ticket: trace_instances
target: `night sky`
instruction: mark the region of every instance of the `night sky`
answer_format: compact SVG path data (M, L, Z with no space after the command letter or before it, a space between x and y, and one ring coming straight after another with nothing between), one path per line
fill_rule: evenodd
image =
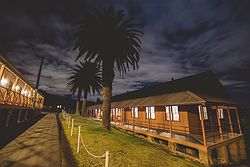
M0 48L5 54L8 60L28 79L35 83L41 56L45 55L46 57L39 88L55 94L63 94L67 93L66 84L71 68L75 63L77 52L72 50L74 44L76 32L86 10L90 10L96 8L103 8L112 5L118 9L124 9L127 15L131 17L136 17L138 21L144 24L144 34L142 38L143 53L142 52L138 70L129 72L122 79L117 72L113 85L113 95L141 88L145 86L161 82L169 81L172 77L176 79L189 75L209 70L213 71L229 91L235 101L246 105L250 105L250 8L250 1L246 0L227 0L223 1L207 0L164 0L160 1L154 0L130 0L126 1L82 0L19 0L15 1L11 0L0 0ZM93 96L89 99L97 99Z

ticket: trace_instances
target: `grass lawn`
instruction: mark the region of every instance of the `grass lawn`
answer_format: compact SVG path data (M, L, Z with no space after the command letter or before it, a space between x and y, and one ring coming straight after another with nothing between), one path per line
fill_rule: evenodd
M143 140L123 132L121 132L113 128L111 132L104 131L100 127L100 123L96 121L80 117L75 115L70 116L82 123L74 123L76 129L79 124L81 124L81 133L83 140L92 154L99 155L103 155L107 149L110 153L109 163L111 167L157 167L174 166L178 167L195 166L201 166L201 164L191 161L185 160L185 159L171 154ZM84 148L81 144L80 148L80 153L78 154L76 153L77 141L77 129L74 130L73 138L70 135L70 128L67 128L66 122L62 121L63 128L67 138L69 142L74 156L80 166L104 166L104 159L95 158L90 156L84 149Z

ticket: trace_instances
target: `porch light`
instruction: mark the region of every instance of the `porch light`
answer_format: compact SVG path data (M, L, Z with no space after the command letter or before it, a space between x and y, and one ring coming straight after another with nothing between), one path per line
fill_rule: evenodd
M1 85L5 86L8 82L8 80L4 78L2 78L0 84L1 82Z
M20 87L17 85L15 88L16 91L20 90Z
M29 92L25 91L23 93L26 97L28 93Z

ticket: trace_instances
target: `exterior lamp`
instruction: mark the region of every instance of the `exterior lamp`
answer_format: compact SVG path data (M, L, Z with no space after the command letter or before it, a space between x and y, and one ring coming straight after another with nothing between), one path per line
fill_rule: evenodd
M5 86L8 82L8 80L4 78L2 78L0 82L1 84L1 85Z
M26 97L28 93L27 91L26 91L23 92Z
M17 85L15 88L16 91L20 90L20 87Z

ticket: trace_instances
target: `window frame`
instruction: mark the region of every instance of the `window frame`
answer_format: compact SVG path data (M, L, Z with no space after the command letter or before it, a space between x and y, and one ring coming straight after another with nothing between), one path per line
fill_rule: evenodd
M139 111L138 107L132 107L131 112L131 118L139 118Z
M146 113L145 114L146 114L146 119L152 119L152 120L155 120L156 118L155 106L149 106L149 107L146 107ZM152 118L152 115L155 116ZM150 112L150 114L149 113ZM154 113L152 114L152 113Z
M219 114L219 119L224 119L224 112L223 108L218 108L217 111L219 113L218 116Z
M199 118L201 121L201 107L203 108L203 120L209 120L207 107L205 106L201 106L199 104L198 108L199 114Z
M171 118L171 121L180 122L180 117L179 106L175 105L176 106L165 106L165 120L169 121ZM173 107L176 108L178 109L174 111L173 111ZM176 119L177 118L179 119Z

